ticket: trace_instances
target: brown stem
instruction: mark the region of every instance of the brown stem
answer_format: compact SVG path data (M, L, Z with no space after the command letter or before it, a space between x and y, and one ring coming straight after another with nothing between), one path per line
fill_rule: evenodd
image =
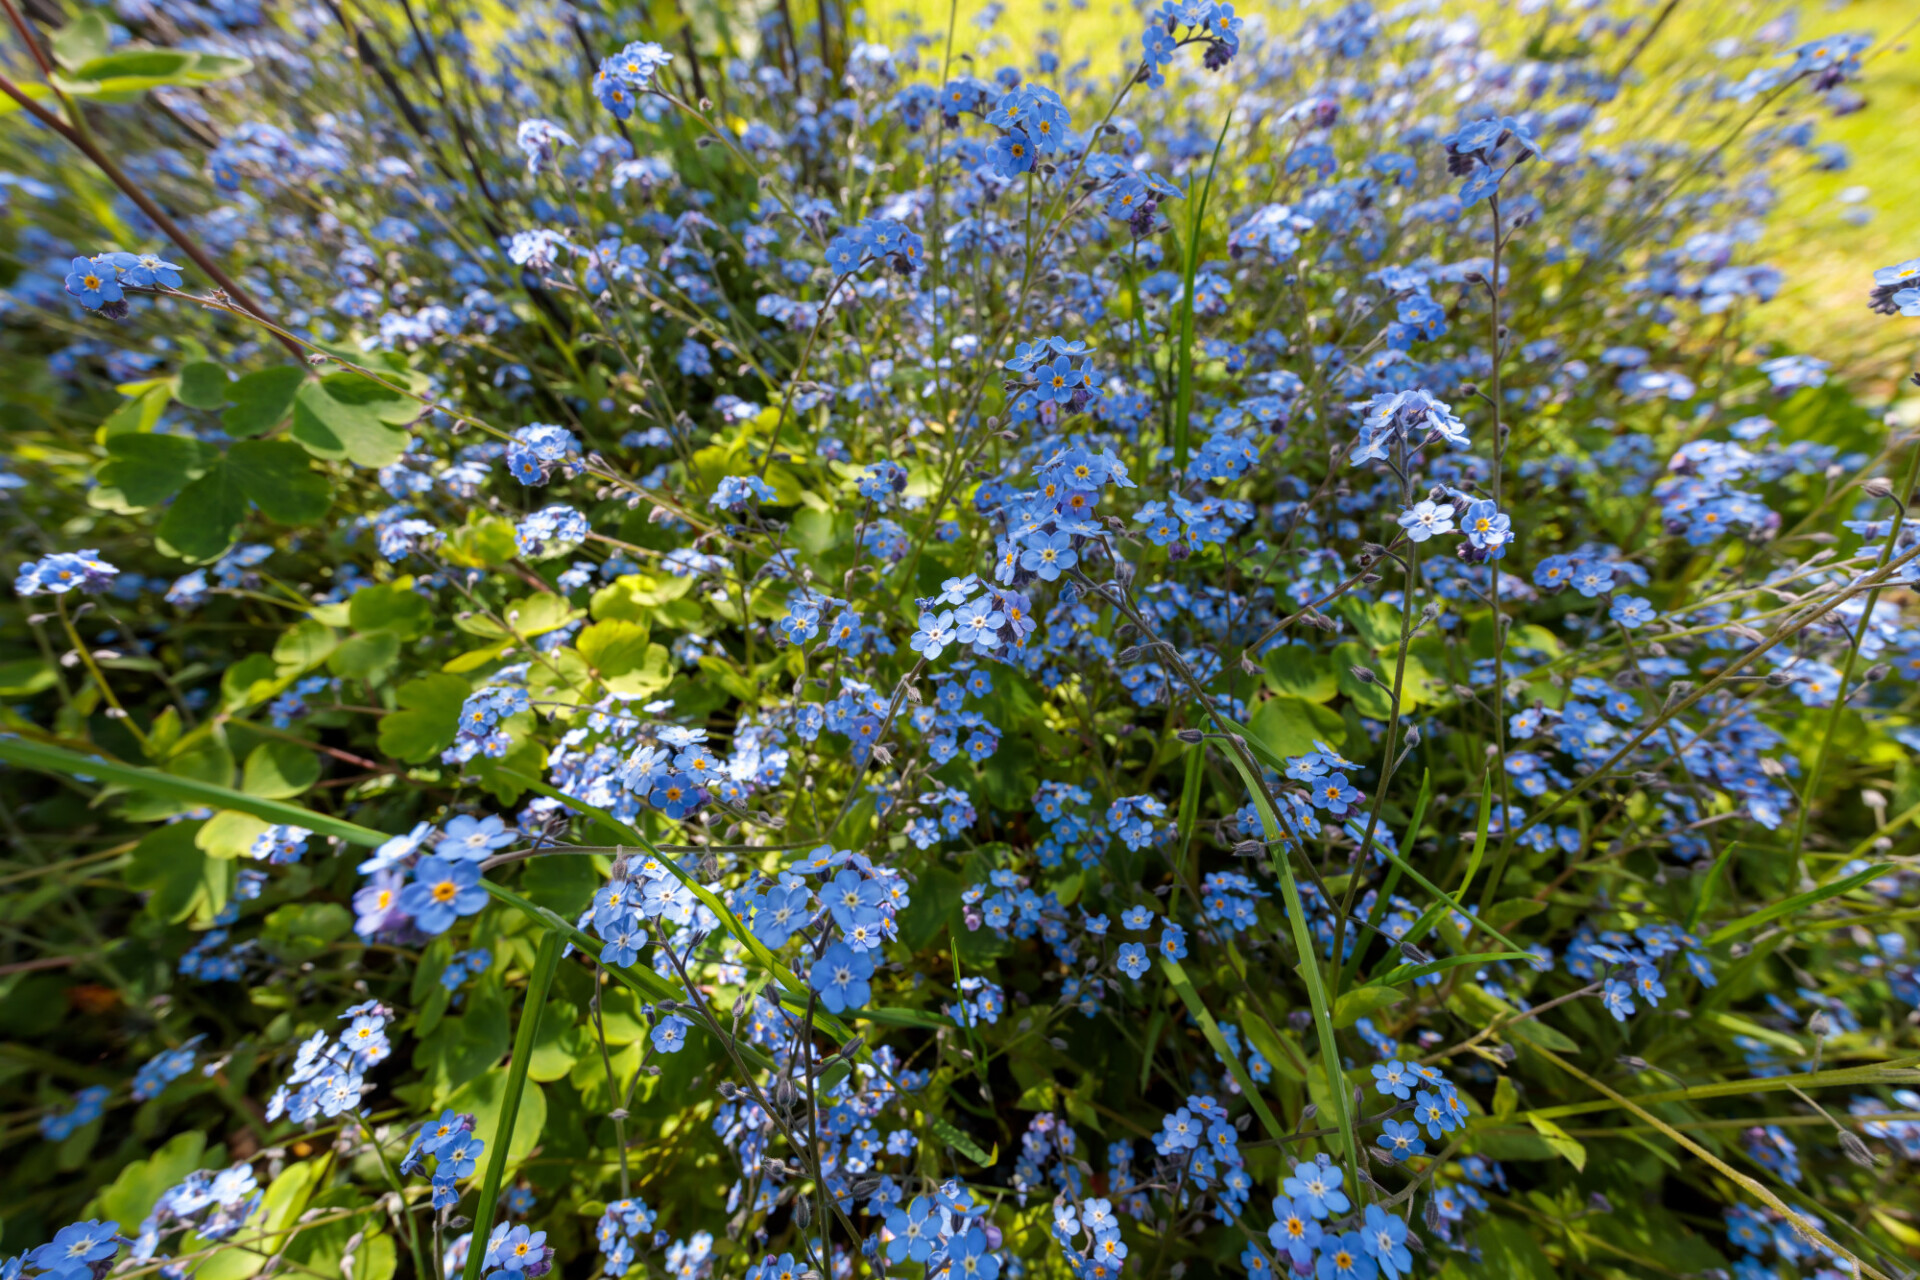
M35 101L6 76L0 74L0 92L14 99L25 111L79 150L111 181L202 271L238 305L262 320L271 321L271 315L208 254L92 140ZM305 361L305 352L296 342L276 331L276 337L295 357Z

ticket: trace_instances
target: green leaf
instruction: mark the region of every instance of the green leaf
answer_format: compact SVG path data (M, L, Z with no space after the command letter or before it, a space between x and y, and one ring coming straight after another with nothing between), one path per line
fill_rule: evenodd
M13 698L29 697L53 687L59 682L56 668L46 659L28 658L0 662L0 697Z
M210 858L232 860L250 857L253 844L269 827L269 822L248 812L233 810L222 810L200 826L195 838L195 845Z
M264 654L253 653L226 668L221 677L222 705L225 710L236 711L270 699L286 687L288 680L273 659Z
M327 668L333 673L349 679L377 680L394 665L399 656L401 640L394 632L382 631L353 637L341 644L327 659Z
M516 635L529 639L558 629L585 614L581 611L573 609L565 598L553 593L542 592L510 603L498 612L512 626L510 630L492 617L477 613L455 619L455 625L463 631L490 639L506 639Z
M222 414L222 425L229 435L238 438L258 436L279 425L293 408L295 397L307 373L299 366L280 366L246 374L228 387L225 393L233 405Z
M160 49L128 49L93 58L72 69L72 80L76 82L103 82L127 77L171 81L195 63L195 55L189 52ZM218 405L203 405L181 396L184 403L196 408L212 408Z
M1514 1021L1521 1011L1469 980L1456 984L1446 1001L1447 1008L1474 1027L1486 1027L1497 1019L1504 1020L1502 1034L1557 1052L1578 1052L1579 1046L1567 1036L1537 1018Z
M185 72L183 77L186 82L197 84L212 83L244 74L253 67L252 59L237 55L202 52L196 53L194 62Z
M1828 884L1793 896L1752 913L1713 932L1705 940L1709 946L1727 941L1753 928L1848 892L1893 870L1891 864L1876 864Z
M1476 835L1461 883L1453 896L1454 900L1465 902L1466 893L1483 861L1489 837L1493 803L1492 788L1493 772L1489 769L1483 776ZM1445 904L1436 901L1428 907L1414 924L1401 937L1402 942L1417 945L1439 921L1446 910ZM1486 921L1495 930L1506 922L1493 918L1493 912L1485 912ZM1524 954L1519 959L1529 959Z
M384 584L359 588L350 599L348 616L351 626L358 632L391 632L401 640L412 640L424 635L432 624L432 612L428 600L412 589L414 581L409 575Z
M290 628L276 641L272 656L280 674L302 674L318 665L337 647L338 637L333 629L309 617L300 621Z
M513 522L501 517L481 516L478 512L470 511L467 524L451 533L442 547L442 554L449 563L462 567L479 568L496 567L513 559L518 552Z
M101 1191L87 1212L103 1219L128 1224L138 1223L152 1211L162 1195L200 1167L206 1146L206 1135L196 1130L189 1130L173 1137L147 1159L132 1161L123 1167L111 1185Z
M638 669L613 677L606 682L611 692L631 698L646 697L663 691L672 683L673 672L670 652L662 645L650 644Z
M1586 1163L1586 1151L1582 1144L1568 1135L1551 1120L1536 1113L1530 1113L1527 1118L1532 1127L1540 1134L1550 1148L1574 1165L1577 1171L1584 1171Z
M248 755L242 770L242 789L249 794L270 799L286 799L303 793L319 778L321 771L319 757L311 750L295 743L275 740L262 743Z
M1345 723L1338 715L1326 708L1294 696L1276 696L1262 700L1255 708L1250 720L1249 729L1273 755L1282 759L1314 751L1316 740L1338 746L1345 739Z
M306 453L294 444L283 441L246 440L234 444L227 453L227 464L240 488L268 518L282 524L297 525L311 523L325 515L333 496L328 480L314 470Z
M400 421L410 421L420 413L418 404L358 375L336 375L300 387L295 397L292 437L315 456L332 460L347 460L360 467L381 468L398 461L406 447L407 433L391 425L397 415Z
M647 654L650 633L646 624L625 620L610 620L592 624L581 631L575 642L575 647L597 673L604 677L623 675L641 665Z
M157 506L176 495L188 482L204 473L208 453L198 441L186 436L136 432L111 435L105 440L108 457L97 472L101 488L117 494L126 510L139 510Z
M1473 1237L1482 1252L1481 1265L1472 1268L1471 1274L1508 1280L1558 1280L1559 1273L1543 1252L1528 1227L1512 1220L1488 1214L1481 1219Z
M224 367L211 361L196 361L187 364L179 371L176 398L182 403L192 408L206 410L217 409L229 403L232 380Z
M548 1083L564 1078L576 1063L591 1051L579 1025L579 1010L567 1000L556 1000L551 1002L541 1019L538 1037L533 1049L533 1059L528 1070L529 1079L539 1083Z
M1407 998L1407 993L1393 986L1381 985L1367 985L1341 993L1334 1005L1333 1020L1336 1027L1349 1027L1359 1019Z
M111 31L104 13L99 10L89 10L82 13L55 34L51 42L55 59L66 68L75 69L104 56L111 46Z
M249 504L236 472L223 460L186 486L172 504L156 531L156 539L162 551L192 562L208 562L220 556L236 541Z
M988 1153L980 1148L970 1136L942 1116L935 1114L928 1117L929 1124L935 1135L947 1146L981 1167L990 1167L993 1162Z
M1338 687L1330 657L1316 652L1309 646L1297 643L1272 650L1263 658L1264 682L1273 692L1315 703L1327 703L1338 693Z
M1393 706L1391 669L1382 671L1363 646L1349 642L1336 647L1332 656L1338 690L1347 696L1364 717L1383 720L1391 718ZM1372 682L1364 681L1353 672L1356 667L1372 671L1375 678Z
M279 1253L291 1236L287 1230L305 1210L313 1196L315 1185L332 1171L330 1158L323 1156L286 1165L268 1187L260 1207L244 1229L251 1248L219 1250L195 1266L194 1280L246 1280L262 1271L269 1260Z
M122 874L128 887L150 894L146 908L163 921L176 922L187 918L203 905L209 917L225 905L227 878L225 866L209 867L210 860L196 842L201 822L182 822L155 827L136 845Z
M457 676L444 674L429 674L402 684L395 695L402 709L384 716L379 723L378 740L381 752L409 763L422 763L436 758L453 743L457 735L461 707L472 689L467 681Z
M326 952L332 944L352 933L354 919L352 913L342 904L331 902L290 903L277 908L266 917L261 935L261 942L272 955L289 964L301 964L314 959Z
M172 400L171 390L164 383L149 389L124 403L106 419L101 428L102 438L111 438L118 435L150 432Z
M1478 918L1495 928L1504 929L1547 909L1547 903L1528 898L1502 900L1481 912Z

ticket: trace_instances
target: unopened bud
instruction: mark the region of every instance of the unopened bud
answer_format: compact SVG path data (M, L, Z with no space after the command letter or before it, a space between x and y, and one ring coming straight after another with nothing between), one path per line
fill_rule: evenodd
M1202 730L1189 728L1178 731L1176 737L1182 743L1188 745L1196 745L1204 740L1205 735Z
M1377 678L1371 670L1358 664L1349 666L1349 673L1361 683L1367 685L1377 684Z
M1893 485L1891 481L1883 477L1873 477L1863 482L1861 488L1869 496L1877 499L1886 497L1893 492Z
M1850 1131L1842 1130L1839 1135L1841 1148L1847 1158L1858 1165L1867 1168L1874 1168L1877 1163L1872 1152L1859 1137Z

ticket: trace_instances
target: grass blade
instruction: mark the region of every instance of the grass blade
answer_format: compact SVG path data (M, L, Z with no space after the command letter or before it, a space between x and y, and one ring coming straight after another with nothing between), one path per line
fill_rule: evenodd
M1477 833L1461 883L1455 894L1455 900L1463 901L1482 863L1489 838L1492 802L1492 770L1484 775ZM1402 938L1403 943L1416 944L1437 924L1444 909L1441 903L1434 903L1426 909ZM1388 895L1384 893L1380 896L1383 902ZM1531 959L1523 954L1519 958Z
M1765 923L1843 894L1894 869L1891 864L1876 864L1838 880L1771 905L1720 928L1705 939L1708 945L1718 944Z
M1399 966L1376 978L1368 986L1397 986L1465 964L1489 964L1507 961L1520 961L1531 962L1534 958L1532 953L1520 951L1461 954L1415 965Z
M1174 960L1162 955L1160 966L1198 1026L1207 1042L1226 1065L1270 1137L1284 1143L1288 1133L1273 1114L1239 1058L1233 1051L1181 965Z
M1389 904L1401 877L1399 869L1391 867L1365 923L1369 932L1377 929L1389 908ZM1423 771L1422 781L1411 819L1406 829L1406 841L1410 844L1418 838L1427 808L1432 797L1431 769ZM1352 984L1358 972L1365 951L1356 933L1356 944L1353 954L1344 966L1336 993Z
M1322 1063L1353 1187L1364 1196L1360 1148L1351 1113L1352 1100L1348 1093L1334 1030L1332 1010L1291 863L1292 854L1283 840L1282 828L1267 791L1236 750L1225 753L1239 774L1257 809L1267 843L1281 846L1280 856L1274 859L1295 947L1300 959L1298 970L1307 986Z
M1220 153L1233 115L1231 108L1219 133L1206 176L1199 195L1190 208L1188 231L1184 244L1183 289L1179 310L1178 374L1173 430L1174 465L1177 473L1184 473L1188 462L1191 407L1193 395L1194 283L1197 273L1203 219Z
M512 1050L508 1079L499 1124L492 1140L487 1167L473 1215L472 1241L464 1267L463 1280L479 1280L510 1145L526 1084L540 1019L546 1004L548 990L558 966L562 944L560 935L551 929L543 932L525 994L520 1021Z
M91 778L170 799L238 811L275 823L301 826L320 835L335 837L363 847L376 847L390 838L386 833L280 801L265 799L222 785L181 777L148 767L129 765L22 738L0 739L0 760L17 766L60 775Z

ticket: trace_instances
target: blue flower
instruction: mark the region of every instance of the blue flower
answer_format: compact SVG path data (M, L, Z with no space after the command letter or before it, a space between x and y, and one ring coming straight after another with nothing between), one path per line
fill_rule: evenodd
M933 1203L927 1196L916 1196L905 1211L896 1208L889 1210L885 1218L891 1239L887 1243L888 1258L893 1262L912 1261L925 1262L932 1251L939 1233L940 1219L936 1218Z
M1020 556L1020 567L1046 581L1055 581L1065 569L1071 568L1078 563L1078 555L1072 548L1072 536L1064 533L1037 532L1027 536L1025 549Z
M996 1280L1000 1272L999 1260L989 1251L986 1234L978 1227L971 1227L954 1238L949 1245L949 1267L952 1280Z
M469 1177L475 1172L479 1156L483 1153L486 1145L484 1140L468 1131L459 1135L440 1150L436 1157L438 1162L436 1173L439 1177L454 1179Z
M416 926L426 933L439 934L451 926L457 918L477 913L485 907L489 894L480 886L481 874L479 867L473 862L451 862L436 855L422 857L414 870L413 879L401 893L399 907L413 917Z
M676 1014L670 1014L660 1020L651 1030L650 1039L654 1049L665 1054L677 1053L684 1045L686 1034L692 1023Z
M875 971L871 952L855 949L842 942L835 942L814 964L809 973L810 984L818 994L821 1003L830 1013L839 1014L847 1010L864 1007L870 998L870 979Z
M1324 1241L1316 1270L1317 1280L1373 1280L1378 1270L1376 1260L1366 1251L1364 1237L1358 1232L1348 1232L1336 1237L1329 1237Z
M1321 1157L1315 1162L1296 1162L1293 1175L1283 1180L1282 1188L1288 1196L1293 1197L1296 1206L1304 1208L1317 1219L1348 1212L1350 1205L1348 1197L1340 1188L1344 1179L1343 1171Z
M1145 945L1141 943L1124 943L1119 946L1116 965L1129 978L1138 981L1150 968Z
M111 1257L118 1251L119 1224L111 1221L88 1220L63 1227L50 1242L35 1249L27 1256L30 1263L44 1271L63 1276L84 1276L92 1264Z
M1457 1127L1460 1123L1443 1092L1439 1094L1422 1089L1416 1094L1414 1113L1415 1123L1425 1126L1428 1136L1437 1141L1446 1133Z
M1629 630L1637 628L1654 619L1658 615L1646 598L1627 596L1616 596L1610 605L1609 616L1616 623Z
M948 610L936 615L929 611L923 611L920 615L917 629L909 639L909 648L930 662L937 659L946 648L957 641L953 612Z
M1398 518L1398 522L1413 542L1423 542L1438 534L1454 532L1453 518L1455 509L1451 503L1438 504L1429 500L1423 500L1404 510Z
M1461 528L1473 548L1490 553L1490 558L1497 559L1504 557L1507 545L1511 540L1511 518L1500 511L1491 500L1477 500L1468 505L1461 519Z
M1363 1247L1376 1261L1387 1280L1394 1280L1411 1269L1412 1255L1406 1244L1407 1226L1404 1220L1387 1213L1377 1204L1368 1204L1360 1234Z
M65 279L65 289L88 309L98 309L107 304L122 301L124 296L121 286L112 268L92 259L77 257L72 259L70 272Z
M1032 169L1034 161L1034 146L1026 134L1018 129L995 140L989 149L989 160L995 173L1002 178L1010 179Z
M1389 1119L1384 1122L1382 1133L1375 1142L1397 1162L1402 1162L1411 1156L1423 1154L1426 1148L1417 1125L1412 1122L1399 1122Z
M137 256L133 264L120 274L124 284L136 287L154 287L179 288L182 284L179 267L151 254Z
M1296 1268L1306 1267L1322 1240L1323 1230L1312 1205L1300 1199L1280 1196L1273 1199L1272 1206L1277 1221L1268 1229L1269 1241L1276 1250L1285 1252Z
M794 932L807 922L812 893L804 886L796 884L789 886L772 886L754 900L751 927L757 938L772 951L784 946Z
M493 814L481 819L467 815L459 815L450 820L443 829L445 836L435 850L441 857L456 860L481 861L494 851L514 843L518 836L517 832L506 829L502 819Z

